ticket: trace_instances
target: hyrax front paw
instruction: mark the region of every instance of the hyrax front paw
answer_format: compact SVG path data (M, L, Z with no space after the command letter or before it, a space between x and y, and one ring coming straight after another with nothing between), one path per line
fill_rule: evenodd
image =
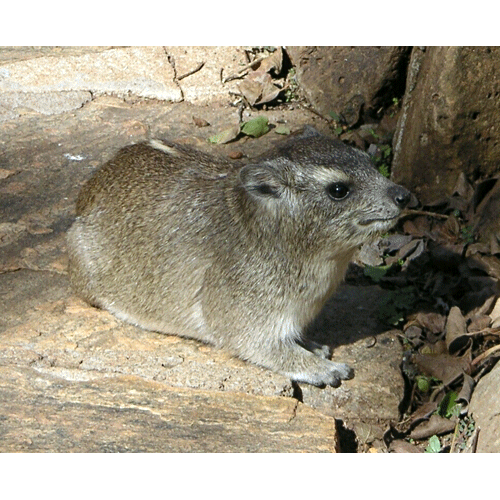
M321 363L317 363L314 370L297 373L291 375L291 380L298 382L303 382L320 387L328 385L335 387L340 386L342 380L347 380L354 377L354 370L346 364L340 363L335 363L326 359L320 359Z

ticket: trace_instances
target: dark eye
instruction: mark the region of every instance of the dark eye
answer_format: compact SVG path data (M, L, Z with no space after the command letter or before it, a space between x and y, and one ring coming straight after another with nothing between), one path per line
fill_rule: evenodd
M334 200L341 200L345 198L349 193L349 188L346 184L339 182L333 183L327 186L326 190L329 197Z

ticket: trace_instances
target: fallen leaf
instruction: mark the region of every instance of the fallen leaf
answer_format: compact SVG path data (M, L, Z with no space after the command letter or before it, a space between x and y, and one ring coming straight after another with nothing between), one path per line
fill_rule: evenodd
M268 118L263 116L260 116L242 124L241 128L241 132L247 135L257 138L265 134L269 131Z
M430 415L436 411L438 407L438 403L435 401L430 401L432 402L427 402L423 404L411 415L410 426L412 426L417 423L423 420L427 420L430 416Z
M416 259L422 255L425 251L426 247L425 243L423 239L415 239L410 243L401 248L396 255L396 259L404 259L405 261L403 268L404 270L410 262Z
M497 279L500 279L500 260L496 256L490 255L485 255L477 254L467 259L467 265L472 269L478 269Z
M391 253L399 250L406 245L410 243L413 239L411 235L394 234L380 239L378 243L379 248L385 252L383 253Z
M461 357L452 356L447 354L433 355L423 355L418 353L411 356L411 360L419 369L423 373L436 378L442 381L444 385L447 385L464 373L470 373L471 369L470 352Z
M420 312L415 315L414 321L428 332L435 334L441 334L445 329L446 321L446 317L441 314L432 312L426 313Z
M235 139L239 135L240 131L240 125L236 125L226 129L219 133L213 136L208 139L209 142L215 144L222 144L227 143Z
M479 314L470 319L471 321L467 328L467 333L475 333L480 332L486 329L490 326L491 320L490 316L483 314Z
M460 225L457 219L454 215L450 215L443 225L442 224L438 230L440 236L451 241L456 241L461 233L460 232Z
M289 135L291 132L290 128L288 126L284 125L280 125L275 128L274 132L278 134L285 135Z
M240 91L251 106L267 103L273 101L279 94L283 90L274 84L270 75L266 72L258 70L250 73L238 86Z
M448 351L451 353L455 352L462 348L468 342L467 333L467 326L466 321L459 308L455 306L453 306L450 311L446 322L445 331L445 338Z
M430 417L430 419L419 424L416 428L412 430L410 434L410 438L418 440L427 438L434 435L438 435L447 433L455 429L456 423L456 419L448 419L436 414L435 414Z
M267 72L274 71L275 75L281 72L283 59L283 51L281 47L277 47L277 49L267 57L261 61L258 67L259 70Z
M429 220L425 217L421 216L422 217L416 217L412 220L406 220L403 225L404 232L417 238L426 237L430 236L430 224Z
M460 172L457 181L453 190L453 194L457 194L463 198L468 200L472 198L474 191L472 185L468 181L465 174L462 172Z
M500 320L500 298L495 299L495 304L492 310L489 315L491 319L492 325L499 320Z
M475 385L474 379L468 374L464 373L464 379L463 383L462 388L456 399L456 402L465 403L466 408L470 401L471 396Z
M423 453L422 449L404 440L395 440L390 444L389 451L393 453Z

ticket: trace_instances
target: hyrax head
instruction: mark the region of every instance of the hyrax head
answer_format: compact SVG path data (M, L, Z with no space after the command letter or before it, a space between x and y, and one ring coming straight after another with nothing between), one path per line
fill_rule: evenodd
M336 247L353 248L373 237L390 229L410 200L410 192L381 175L373 165L366 153L346 145L339 140L327 138L309 127L304 134L292 139L273 153L262 158L258 163L244 166L240 173L241 182L260 209L279 221L282 232L287 227L290 232L300 233L310 242L334 243ZM289 220L289 224L282 223Z

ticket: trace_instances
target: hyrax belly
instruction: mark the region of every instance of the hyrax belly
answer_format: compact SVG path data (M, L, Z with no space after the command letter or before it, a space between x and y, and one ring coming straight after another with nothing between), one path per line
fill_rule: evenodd
M77 202L77 218L68 235L71 282L76 292L92 304L107 309L122 319L144 328L191 337L223 347L245 360L284 374L295 380L318 385L336 385L353 375L349 366L330 362L321 346L304 347L303 331L343 278L348 262L359 245L393 226L409 199L409 192L379 175L364 153L310 130L254 162L234 164L189 148L164 141L154 141L125 148L93 176L83 188Z

